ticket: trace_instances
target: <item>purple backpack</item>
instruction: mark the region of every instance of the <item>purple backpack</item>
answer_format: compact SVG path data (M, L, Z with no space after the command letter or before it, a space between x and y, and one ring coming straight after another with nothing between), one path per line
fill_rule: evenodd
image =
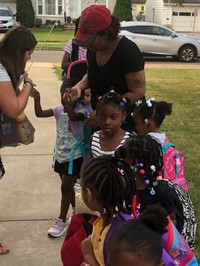
M163 242L163 246L162 261L166 263L164 264L167 266L174 266L178 265L183 266L197 266L198 264L197 260L194 254L187 243L182 237L176 228L171 221L169 217L168 216L169 223L167 227L167 231L162 237ZM116 228L118 224L126 220L130 220L133 219L133 216L127 214L123 214L120 218L120 216L116 216L113 221L107 233L104 243L103 252L105 265L106 265L108 253L108 246L112 232Z

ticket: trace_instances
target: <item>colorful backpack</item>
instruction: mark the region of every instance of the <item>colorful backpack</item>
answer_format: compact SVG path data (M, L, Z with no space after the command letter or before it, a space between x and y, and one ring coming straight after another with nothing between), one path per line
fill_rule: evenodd
M175 183L177 184L187 191L188 191L188 183L184 176L184 154L176 149L174 144L170 142L168 138L165 138L165 140L163 144L160 146L162 146L163 158L163 164L164 178L170 180Z
M173 200L175 205L175 210L177 218L177 228L179 232L181 235L189 245L191 249L194 249L194 245L196 233L196 225L197 227L195 216L193 204L189 195L187 191L183 189L177 184L171 181L166 179L163 179L158 183L159 189L158 197L160 198L160 203L164 197L167 186L171 188L175 192Z
M167 232L162 236L163 246L162 261L166 263L164 264L167 266L174 266L178 265L183 266L197 266L198 264L197 260L194 254L190 248L188 244L187 244L171 221L170 217L167 217L169 221L169 222L167 226ZM111 235L113 231L117 226L120 223L126 220L130 220L134 218L132 216L127 214L123 214L122 217L116 216L118 217L115 217L113 222L110 227L107 233L104 243L103 252L105 265L106 263L108 254L108 246Z
M91 129L85 125L83 132L83 134L81 134L81 131L79 127L79 123L76 121L69 121L69 127L72 133L76 140L76 145L72 151L71 151L69 164L68 173L68 174L72 174L73 165L74 155L76 150L80 148L84 161L90 160L88 159L91 157L90 148L90 142L91 134ZM56 121L59 121L61 115L63 111L63 106L59 106L56 110L55 115Z
M79 126L77 122L69 121L69 127L72 133L76 140L76 145L74 149L72 151L70 155L70 159L68 171L69 174L72 174L73 165L73 161L74 155L76 149L80 149L83 157L84 162L88 161L91 157L90 146L90 141L92 133L91 128L89 128L86 124L83 131L83 136L81 136L81 132Z

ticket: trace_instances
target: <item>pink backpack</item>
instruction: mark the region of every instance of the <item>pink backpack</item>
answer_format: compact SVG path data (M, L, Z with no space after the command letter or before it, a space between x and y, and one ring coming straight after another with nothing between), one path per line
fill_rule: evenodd
M184 190L188 191L188 183L184 176L184 154L176 149L174 144L170 142L168 138L165 138L165 140L163 144L162 143L163 160L163 164L164 178L167 179L171 180L172 182L176 183L181 186Z

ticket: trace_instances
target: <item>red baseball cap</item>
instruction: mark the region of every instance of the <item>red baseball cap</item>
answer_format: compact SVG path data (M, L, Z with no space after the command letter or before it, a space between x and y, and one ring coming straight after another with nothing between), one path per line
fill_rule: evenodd
M82 13L79 21L79 25L77 33L75 34L75 38L73 39L73 43L80 46L89 46L94 40L98 32L99 32L105 29L110 25L112 21L112 17L111 13L109 9L102 5L98 5L94 4L84 9Z

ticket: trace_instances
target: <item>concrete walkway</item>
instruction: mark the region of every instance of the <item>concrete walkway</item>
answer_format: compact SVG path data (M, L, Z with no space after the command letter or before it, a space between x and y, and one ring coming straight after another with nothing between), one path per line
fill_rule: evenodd
M57 239L52 239L47 236L47 232L54 220L59 214L60 200L60 180L58 176L51 167L52 161L52 153L55 140L55 122L54 118L36 118L33 109L33 100L31 97L25 112L35 128L35 142L31 145L14 148L5 148L0 151L3 159L6 170L6 174L0 182L0 241L11 249L9 255L0 256L0 266L55 266L62 265L60 258L60 250L64 237ZM60 103L59 89L61 84L53 70L53 64L38 64L34 63L29 71L30 76L37 85L37 87L41 94L42 105L45 109Z

